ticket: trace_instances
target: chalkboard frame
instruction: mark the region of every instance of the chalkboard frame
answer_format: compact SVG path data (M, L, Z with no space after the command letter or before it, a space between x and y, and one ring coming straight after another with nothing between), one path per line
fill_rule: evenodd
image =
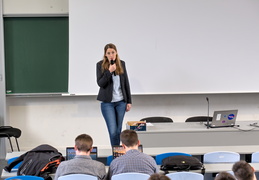
M68 76L69 62L68 53L69 49L68 38L68 17L4 17L4 38L5 60L6 90L6 94L35 93L68 93Z

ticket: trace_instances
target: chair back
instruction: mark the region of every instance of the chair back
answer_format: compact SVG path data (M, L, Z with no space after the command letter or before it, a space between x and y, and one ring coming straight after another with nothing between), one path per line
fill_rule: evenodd
M99 179L95 176L84 174L71 174L67 175L61 176L57 179L60 180L97 180Z
M13 146L10 138L13 137L15 138L16 143L18 151L20 151L20 150L17 138L19 138L21 135L21 130L17 128L13 128L12 126L0 126L0 138L8 138L10 145L11 150L13 153Z
M224 173L225 172L232 175L236 180L239 180L237 179L236 178L234 172L231 170L227 171L222 171L216 174L216 177L221 173ZM226 177L226 175L224 175L225 179L229 177ZM215 179L216 179L217 178L215 178ZM221 179L221 178L220 177L220 179Z
M107 157L106 166L110 166L111 163L113 159L113 155L111 155Z
M159 123L168 122L166 123L170 122L174 122L173 121L171 118L167 117L147 117L142 119L139 121L144 121L152 123Z
M15 176L4 179L6 180L44 180L44 178L36 176L24 175L26 176Z
M8 165L12 163L12 162L18 158L19 157L15 157L8 159L7 163ZM18 170L18 169L22 163L21 161L20 163L19 163L12 168L12 170Z
M259 163L259 151L257 152L252 153L251 160L252 163Z
M162 164L162 160L167 157L180 155L187 156L193 156L190 154L178 152L167 152L169 153L164 153L156 155L155 158L157 165L161 165Z
M167 176L172 180L204 180L204 176L203 175L199 173L189 172L173 172L175 173L170 173L165 175Z
M210 117L206 116L193 116L195 117L190 117L185 120L185 122L206 122L209 117L209 121L212 121L212 117L208 116Z
M142 173L135 173L131 172L133 173L125 173L117 174L112 176L111 180L148 180L150 176L150 175Z
M240 161L240 154L235 152L227 151L214 151L216 152L211 152L204 154L204 158L203 162L206 163L234 163L238 161Z

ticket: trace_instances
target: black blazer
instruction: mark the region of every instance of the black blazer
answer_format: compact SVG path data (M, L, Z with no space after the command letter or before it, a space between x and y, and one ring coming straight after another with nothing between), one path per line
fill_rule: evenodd
M96 67L97 79L97 83L100 88L99 87L99 92L97 98L97 100L104 102L111 102L112 100L113 84L112 75L109 70L104 70L102 73L102 60L98 62ZM124 71L124 73L120 75L120 80L122 93L124 100L127 104L131 104L132 103L131 96L130 87L127 73L126 69L125 62L121 60L122 67Z

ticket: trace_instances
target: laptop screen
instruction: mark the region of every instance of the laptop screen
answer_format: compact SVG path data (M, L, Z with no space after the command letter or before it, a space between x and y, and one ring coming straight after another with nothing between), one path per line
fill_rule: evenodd
M66 150L66 160L69 160L74 158L76 154L75 153L74 147L67 147ZM93 160L96 160L97 158L98 153L97 152L97 147L93 147L92 151L91 151L90 155Z
M225 127L234 126L236 121L238 110L225 110L221 111L214 111L214 113L213 118L211 123L211 127Z
M118 146L112 146L113 159L114 159L125 154L126 153L124 148L120 145L116 145ZM138 149L140 152L143 152L143 147L144 146L140 145L139 144Z

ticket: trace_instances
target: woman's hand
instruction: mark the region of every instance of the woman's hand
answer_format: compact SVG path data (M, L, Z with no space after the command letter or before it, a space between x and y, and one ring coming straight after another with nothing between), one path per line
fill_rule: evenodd
M109 69L110 73L114 72L116 70L116 66L115 62L112 66L110 63Z
M126 112L127 112L131 110L131 104L127 104L126 108Z

